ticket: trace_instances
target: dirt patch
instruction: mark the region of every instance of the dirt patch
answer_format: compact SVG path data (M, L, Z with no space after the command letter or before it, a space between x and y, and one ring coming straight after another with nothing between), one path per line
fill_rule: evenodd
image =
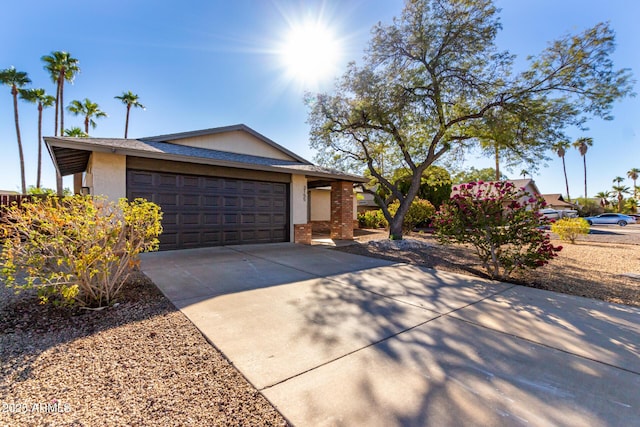
M184 315L173 306L141 272L133 278L121 304L101 311L67 310L38 305L35 295L23 294L17 296L0 284L0 425L22 426L33 425L116 426L130 425L163 426L196 425L200 426L231 425L283 426L287 422L269 403L199 332Z
M600 234L593 236L584 236L577 244L573 245L553 239L554 245L563 245L563 250L547 266L514 275L512 282L532 287L640 307L640 281L623 274L628 273L640 273L640 246L636 244L611 243L612 237ZM410 244L403 246L382 245L376 242L388 237L386 232L382 231L363 230L356 238L356 244L334 249L346 252L400 262L404 262L452 272L487 277L472 248L460 245L440 245L432 235L415 233L408 236L409 240L424 242L424 244ZM635 242L638 237L624 235L624 241Z

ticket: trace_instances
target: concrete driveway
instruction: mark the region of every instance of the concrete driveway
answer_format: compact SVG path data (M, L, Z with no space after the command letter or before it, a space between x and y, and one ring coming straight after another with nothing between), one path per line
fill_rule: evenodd
M370 426L517 425L616 426L640 425L640 309L480 279L343 253L324 248L287 244L272 244L187 250L144 254L141 268L163 292L293 424L303 426Z

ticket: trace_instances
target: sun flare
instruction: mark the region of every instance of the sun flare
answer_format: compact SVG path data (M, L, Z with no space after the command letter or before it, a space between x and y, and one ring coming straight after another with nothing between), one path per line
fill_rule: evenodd
M280 54L284 68L289 78L308 89L312 89L328 79L334 76L341 56L341 44L329 27L319 22L307 22L291 27L280 50Z

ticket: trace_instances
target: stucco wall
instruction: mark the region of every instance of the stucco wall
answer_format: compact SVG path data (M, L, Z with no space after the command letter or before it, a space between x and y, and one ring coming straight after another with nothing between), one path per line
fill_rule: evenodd
M296 160L291 157L250 134L242 131L234 131L219 134L198 136L182 139L167 141L176 144L211 149L235 153L287 160Z
M292 224L305 224L308 222L307 207L307 180L305 176L301 175L292 175L290 196L291 198L291 220Z
M330 197L331 193L330 190L326 190L312 189L310 192L310 221L330 221L330 204L331 202Z
M104 195L113 200L126 197L126 156L122 155L109 153L93 152L90 158L84 185L90 188L90 194L95 195Z

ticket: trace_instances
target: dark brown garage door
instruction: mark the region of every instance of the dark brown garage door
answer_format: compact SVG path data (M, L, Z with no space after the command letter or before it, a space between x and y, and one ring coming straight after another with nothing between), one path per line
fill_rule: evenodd
M127 170L127 195L129 199L144 198L160 205L163 212L163 233L160 238L160 250L166 250L213 246L258 243L284 242L289 240L288 187L287 183L269 182L134 170Z

